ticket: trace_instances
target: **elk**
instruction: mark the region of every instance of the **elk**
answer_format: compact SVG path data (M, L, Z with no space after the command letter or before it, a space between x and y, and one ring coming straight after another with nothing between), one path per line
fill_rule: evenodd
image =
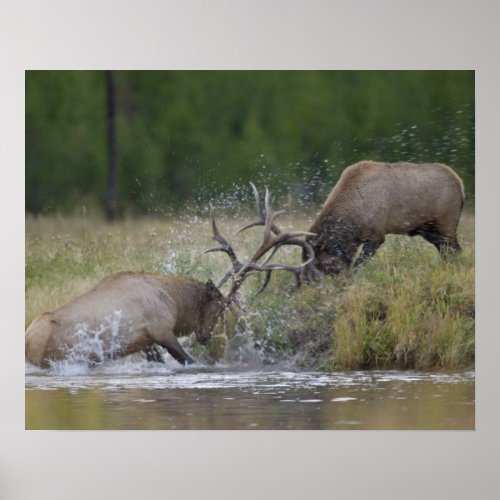
M227 304L221 293L210 280L205 283L183 276L165 276L136 272L119 272L107 276L92 289L53 311L38 316L27 329L25 339L26 359L32 364L44 367L49 366L51 361L63 360L97 362L141 351L145 352L149 360L159 360L158 353L153 347L156 343L165 348L172 357L182 364L193 363L192 359L179 344L178 337L195 333L198 341L204 346L210 338L216 322Z
M234 249L218 230L212 209L211 217L213 237L221 245L206 252L222 251L230 256L233 266L216 287L210 280L204 283L185 276L167 276L136 272L118 272L105 277L94 288L52 311L44 313L35 319L27 329L25 337L25 356L30 363L44 367L50 366L51 362L64 360L93 363L138 352L144 352L148 360L163 361L155 346L163 346L180 364L191 364L193 360L180 345L178 338L195 332L199 344L206 345L213 334L217 321L227 308L237 317L237 312L232 304L240 305L237 294L245 279L254 272L264 271L270 274L273 270L287 270L293 272L299 281L303 270L315 259L312 247L297 237L311 235L307 232L281 232L276 235L272 230L275 218L283 212L272 212L269 202L269 193L266 191L266 208L262 211L264 230L264 237L262 243L249 260L243 263L237 258ZM259 261L268 252L286 244L300 245L309 257L303 265L294 266ZM232 282L228 293L225 297L219 289L230 277Z
M306 241L313 247L315 255L314 265L323 273L334 275L349 269L358 248L362 245L362 249L354 265L358 266L373 256L385 239L385 234L405 234L411 236L419 235L436 247L442 257L461 251L456 232L464 201L464 189L462 180L449 166L435 163L382 163L370 161L362 161L346 168L325 202L319 214L309 230L314 235L306 235ZM303 260L309 260L309 256L304 253Z

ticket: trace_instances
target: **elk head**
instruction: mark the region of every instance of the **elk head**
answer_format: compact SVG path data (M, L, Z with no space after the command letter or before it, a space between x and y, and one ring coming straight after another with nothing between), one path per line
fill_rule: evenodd
M221 288L231 277L231 286L225 298L226 305L236 317L236 312L233 307L233 303L242 308L237 297L237 293L244 281L250 274L261 271L267 273L264 282L257 294L262 293L270 281L272 272L276 270L285 270L293 273L296 279L297 286L300 287L303 276L307 277L313 275L320 276L322 273L312 265L315 258L314 250L310 243L299 238L303 236L315 236L314 233L303 231L293 231L283 232L274 223L275 219L285 211L279 211L273 212L270 205L270 193L266 187L264 207L261 206L259 195L254 183L250 183L254 194L258 220L247 225L240 229L237 234L255 226L264 226L264 235L262 243L249 260L243 263L238 258L232 246L220 233L217 227L212 208L211 212L213 237L221 245L207 250L203 253L222 251L228 255L233 266L223 277L217 286ZM277 250L286 245L300 246L306 258L301 265L289 265L270 262ZM258 263L268 252L272 252L264 262Z
M198 342L202 345L207 345L209 340L212 338L218 319L223 315L226 305L226 300L220 291L210 279L205 284L205 294L199 306L199 310L198 327L196 331L196 335Z

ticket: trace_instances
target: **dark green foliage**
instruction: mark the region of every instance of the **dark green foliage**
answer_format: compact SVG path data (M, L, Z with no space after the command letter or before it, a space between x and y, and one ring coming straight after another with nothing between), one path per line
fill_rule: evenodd
M116 73L118 145L118 198L121 209L147 213L202 203L250 180L268 184L277 195L290 191L295 198L307 201L321 201L346 166L362 159L389 161L437 161L449 164L463 177L469 195L474 193L474 71L126 71ZM82 205L103 206L106 186L105 74L98 71L29 71L26 76L26 208L31 212L72 211Z

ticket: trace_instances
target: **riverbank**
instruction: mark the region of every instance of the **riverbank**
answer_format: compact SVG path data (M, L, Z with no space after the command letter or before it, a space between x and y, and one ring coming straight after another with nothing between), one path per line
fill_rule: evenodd
M325 278L321 284L306 285L296 291L293 276L286 272L275 272L268 288L263 294L255 296L263 276L250 277L241 290L245 307L240 326L249 334L265 364L290 359L301 368L331 370L378 369L461 369L474 367L474 215L463 213L458 236L464 252L444 263L434 248L420 238L390 236L371 261L353 275L334 279ZM203 250L213 245L209 221L196 215L186 215L175 218L129 218L111 225L98 218L50 216L26 219L26 326L37 314L54 308L90 288L105 275L122 269L160 273L187 274L197 279L218 281L229 267L229 259L223 254L202 255ZM248 222L247 218L221 218L218 222L220 230L243 256L259 246L263 228L256 228L235 237L236 229ZM277 261L297 262L301 259L298 249L286 248L275 256ZM296 217L291 220L284 216L280 227L309 228L310 219ZM220 325L222 335L231 336L236 329L229 315L226 325Z

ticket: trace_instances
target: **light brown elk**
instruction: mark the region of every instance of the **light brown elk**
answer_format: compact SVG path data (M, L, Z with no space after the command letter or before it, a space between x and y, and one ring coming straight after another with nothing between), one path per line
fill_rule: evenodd
M460 251L456 232L464 200L464 190L462 180L447 165L432 163L415 164L411 163L384 163L363 161L346 168L324 204L321 211L309 231L315 234L305 238L313 247L316 257L314 263L323 273L335 274L349 268L358 248L362 245L361 252L355 263L355 267L370 258L383 243L387 234L405 234L411 236L419 235L435 246L443 257L454 251Z
M233 248L219 232L212 213L213 237L221 245L208 251L223 251L230 256L233 266L216 287L211 281L203 283L185 276L166 276L135 272L120 272L107 276L92 289L53 311L45 313L35 319L27 329L25 339L26 360L36 365L49 366L52 361L66 360L80 362L97 362L141 351L146 353L149 360L162 360L155 345L163 346L180 364L193 363L192 359L180 345L178 338L195 332L197 340L205 345L212 336L217 321L228 307L236 315L233 304L239 305L237 293L246 278L251 274L258 271L289 270L299 277L304 269L315 258L312 249L306 242L297 243L297 237L309 234L305 232L289 232L276 235L271 231L274 219L282 212L272 212L269 203L269 193L266 198L266 210L262 212L264 219L264 238L261 245L250 259L243 263L239 261ZM299 244L310 254L310 259L298 267L272 263L259 263L260 259L272 249L285 244ZM229 293L225 297L219 288L231 277Z
M67 360L78 362L95 362L143 351L152 359L156 358L155 344L161 345L181 364L194 362L179 344L178 337L196 332L197 341L205 345L211 335L216 322L226 305L224 297L211 281L204 283L182 276L165 276L134 272L119 272L105 277L92 289L53 311L45 313L35 319L26 331L25 344L26 359L33 364L47 367L51 361Z

